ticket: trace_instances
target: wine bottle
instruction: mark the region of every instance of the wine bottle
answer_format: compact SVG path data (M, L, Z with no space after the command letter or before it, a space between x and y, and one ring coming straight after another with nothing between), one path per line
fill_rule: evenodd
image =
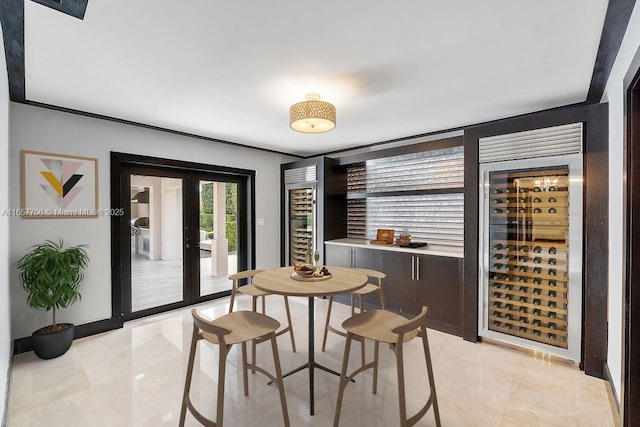
M550 208L548 211L548 212L553 214L557 213L557 210L554 208Z
M541 274L541 267L534 267L533 272L535 274Z
M551 308L556 308L556 302L552 301L550 301L548 305L550 309Z
M533 261L535 262L533 263L540 264L542 260L541 257L535 257Z
M553 192L551 191L556 191L556 187L554 186L550 186L548 189L548 191Z
M554 341L556 340L556 335L551 333L548 334L548 339Z
M549 269L548 274L552 276L556 276L557 272L556 273L556 269Z
M556 297L556 295L557 295L555 291L549 291L549 297Z
M502 244L498 243L493 246L493 249L497 251L498 250L502 250L503 246Z
M536 295L540 295L541 293L540 289L534 289L533 293Z
M494 194L500 194L503 192L500 189L496 188L494 188L493 191Z
M540 192L542 191L540 187L535 187L534 190L534 192Z
M506 193L510 193L511 191L511 189L507 187L504 191Z
M519 190L521 193L526 193L528 191L527 188L523 187L520 187Z
M534 330L534 336L540 337L541 336L541 332L538 330Z
M525 245L521 245L519 249L521 253L522 252L527 252L529 248Z
M557 262L556 258L550 258L549 260L549 264L552 265L556 265L557 263Z
M525 277L520 277L519 280L519 282L524 283L528 282L527 281L527 278Z
M556 280L552 280L552 279L548 281L549 286L554 287L556 286Z
M542 250L543 249L539 246L535 246L533 250L536 253L540 253Z
M528 257L526 256L521 256L520 258L520 262L528 262Z
M502 213L503 213L503 210L501 209L496 208L492 211L497 214Z
M521 326L519 329L520 333L526 333L526 328Z
M549 323L548 328L552 330L555 330L556 326L555 323Z
M519 267L519 271L522 272L527 272L528 268L527 266L523 265Z
M536 208L532 211L535 213L540 213L542 212L540 208Z
M549 198L549 203L554 203L556 202L556 198L552 197Z
M499 253L495 253L493 256L494 259L499 259L503 258L503 254Z
M535 198L534 198L533 202L536 203L540 203L541 201L541 199L537 197Z
M541 325L541 321L539 319L535 319L533 322L534 326L539 326Z
M541 279L537 277L535 279L534 277L533 283L536 285L540 285L541 283Z
M498 270L502 268L503 266L503 264L501 263L495 263L494 265L494 269L498 269Z
M494 203L499 204L499 203L503 203L503 200L498 198L496 198L495 200L494 198Z
M549 312L548 317L551 319L555 319L557 316L555 312Z
M521 197L518 199L520 203L526 203L526 199L523 197Z
M525 208L519 208L518 213L519 213L523 214L527 212L527 209Z
M550 247L548 251L550 255L551 253L552 255L557 253L557 249L554 247Z

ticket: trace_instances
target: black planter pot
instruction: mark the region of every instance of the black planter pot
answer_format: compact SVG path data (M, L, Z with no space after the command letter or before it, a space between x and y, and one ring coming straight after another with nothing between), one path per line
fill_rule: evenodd
M57 324L63 328L54 332L47 332L50 326L35 331L32 335L32 343L34 352L40 359L50 359L58 357L64 354L70 347L74 338L74 324L63 323L65 324Z

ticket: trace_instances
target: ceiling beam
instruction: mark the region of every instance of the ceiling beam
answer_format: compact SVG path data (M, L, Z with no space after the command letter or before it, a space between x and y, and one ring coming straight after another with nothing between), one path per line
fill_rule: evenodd
M25 85L25 68L24 45L24 0L4 0L0 2L0 22L2 26L7 69L9 85L10 100L17 102L26 102Z
M40 4L61 12L76 18L83 20L87 6L89 0L31 0Z
M595 104L600 102L604 92L612 68L614 64L619 50L635 4L635 0L609 0L599 46L587 98L585 104Z

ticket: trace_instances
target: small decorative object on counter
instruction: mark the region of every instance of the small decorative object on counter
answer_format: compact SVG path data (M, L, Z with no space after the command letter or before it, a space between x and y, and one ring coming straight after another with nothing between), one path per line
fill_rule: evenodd
M397 240L397 242L396 242L398 246L406 246L410 243L411 239L411 235L405 230L403 230L400 236Z
M394 239L394 230L392 229L378 229L377 232L377 236L376 240L372 240L371 243L374 244L381 244L385 245L392 244Z

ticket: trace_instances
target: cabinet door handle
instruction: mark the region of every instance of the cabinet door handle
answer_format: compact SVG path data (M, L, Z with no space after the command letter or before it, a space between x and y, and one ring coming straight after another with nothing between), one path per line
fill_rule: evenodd
M420 280L420 259L417 255L416 258L416 280Z
M415 280L415 256L412 256L411 274L411 279L414 280Z

